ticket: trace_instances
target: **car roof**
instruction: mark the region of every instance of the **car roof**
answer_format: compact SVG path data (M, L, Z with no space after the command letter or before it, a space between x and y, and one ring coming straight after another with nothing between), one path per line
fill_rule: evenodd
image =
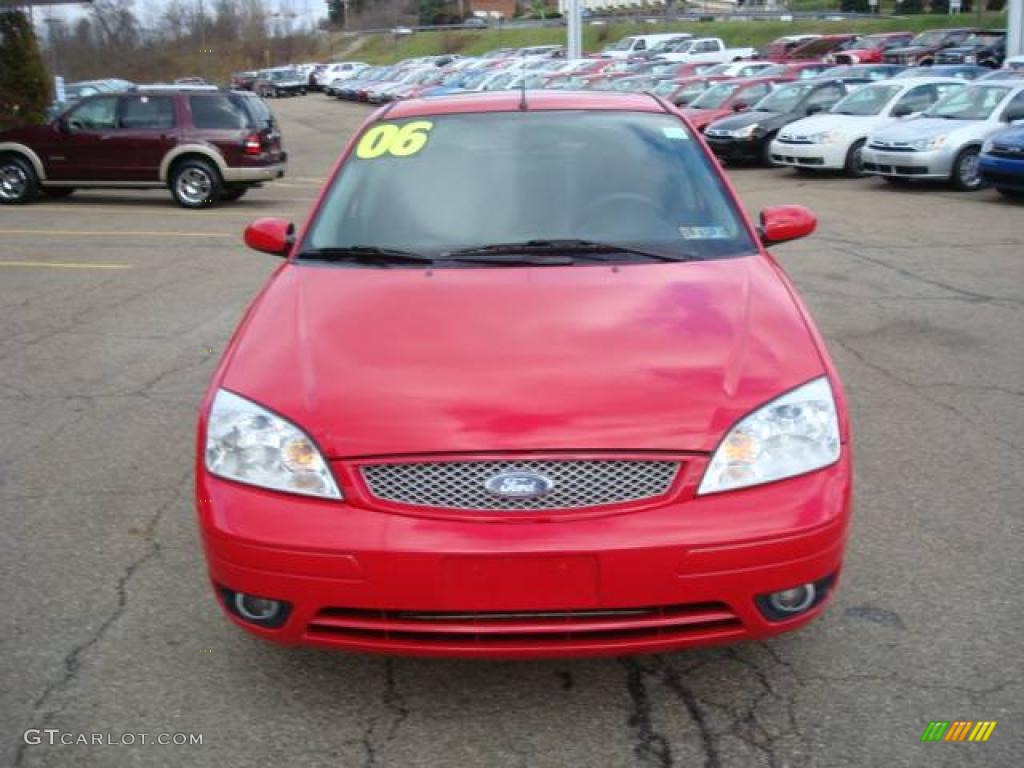
M930 84L952 84L967 85L970 81L950 76L923 76L911 77L893 78L875 81L872 85L881 83L911 87Z
M662 104L649 95L602 91L588 92L527 90L525 99L528 111L579 110L590 111L623 111L664 112ZM421 98L398 102L385 113L389 119L431 115L490 112L518 112L523 97L521 90L516 90L500 91Z

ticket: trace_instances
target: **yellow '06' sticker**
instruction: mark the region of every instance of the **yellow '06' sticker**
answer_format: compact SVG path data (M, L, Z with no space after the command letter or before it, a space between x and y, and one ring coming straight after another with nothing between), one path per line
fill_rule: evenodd
M387 155L395 157L410 157L421 151L427 143L433 123L425 120L418 120L399 125L392 123L380 123L370 128L363 136L356 147L356 156L361 159L374 159Z

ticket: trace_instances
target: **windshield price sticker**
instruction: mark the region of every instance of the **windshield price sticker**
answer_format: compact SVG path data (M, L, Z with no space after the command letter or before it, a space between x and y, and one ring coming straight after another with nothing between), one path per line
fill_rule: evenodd
M433 123L425 120L418 120L399 125L392 123L381 123L370 128L363 136L356 147L356 156L361 159L374 159L389 155L393 157L408 157L416 155L426 146Z

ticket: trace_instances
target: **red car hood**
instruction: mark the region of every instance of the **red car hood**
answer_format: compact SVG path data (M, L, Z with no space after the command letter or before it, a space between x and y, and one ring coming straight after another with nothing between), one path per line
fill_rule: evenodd
M748 257L709 262L605 267L496 268L420 270L342 268L324 265L284 266L257 301L231 347L220 385L270 408L305 429L331 458L393 454L545 450L624 450L713 451L725 431L748 412L785 391L825 372L821 356L782 276L766 257Z

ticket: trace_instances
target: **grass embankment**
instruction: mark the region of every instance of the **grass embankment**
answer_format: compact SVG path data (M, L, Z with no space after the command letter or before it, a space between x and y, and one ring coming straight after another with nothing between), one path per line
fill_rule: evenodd
M583 45L586 52L596 51L626 35L679 31L701 36L721 37L732 47L758 47L787 34L856 32L863 34L891 31L918 31L942 27L972 26L977 22L974 13L957 16L931 15L909 16L897 19L779 21L678 22L664 25L638 24L612 24L605 26L584 25ZM546 28L494 29L478 31L453 31L419 32L409 37L396 39L385 33L369 36L355 58L372 63L388 63L405 58L446 53L476 55L495 48L564 43L566 33L563 27ZM986 27L1006 27L1006 13L983 13L982 25Z

